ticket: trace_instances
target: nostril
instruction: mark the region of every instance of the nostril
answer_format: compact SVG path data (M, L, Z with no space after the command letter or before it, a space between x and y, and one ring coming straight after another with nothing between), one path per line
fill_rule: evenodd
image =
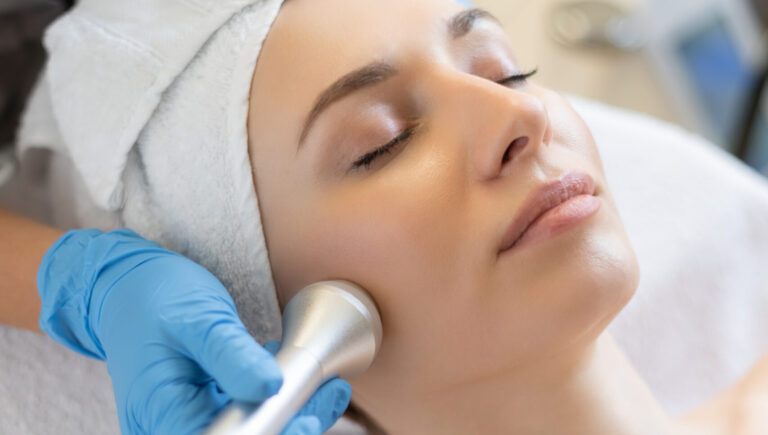
M502 165L506 164L510 160L516 156L529 142L529 138L527 136L523 136L516 139L509 145L503 156Z

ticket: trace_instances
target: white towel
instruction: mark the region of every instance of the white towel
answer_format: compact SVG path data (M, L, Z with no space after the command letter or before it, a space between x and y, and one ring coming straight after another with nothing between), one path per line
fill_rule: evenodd
M126 226L211 270L229 290L246 327L261 343L280 338L280 315L265 244L247 144L247 121L251 78L261 46L283 0L193 0L159 1L83 0L49 27L43 37L49 56L42 78L27 107L18 143L21 160L33 148L46 148L70 156L80 180L72 181L86 189L88 194L75 196L80 223L107 229Z

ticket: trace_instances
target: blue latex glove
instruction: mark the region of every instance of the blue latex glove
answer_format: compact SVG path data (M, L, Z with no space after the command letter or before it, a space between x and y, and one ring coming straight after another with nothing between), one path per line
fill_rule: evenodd
M93 230L70 231L59 239L46 254L38 271L38 286L42 304L40 328L56 341L80 353L106 361L112 379L121 429L124 434L179 434L196 433L205 429L224 406L234 399L257 403L276 393L282 383L282 374L271 353L258 344L247 332L238 316L232 299L220 282L205 269L180 255L169 251L127 229L109 233ZM283 434L320 434L334 423L348 406L351 390L347 382L336 379L325 384L287 427Z

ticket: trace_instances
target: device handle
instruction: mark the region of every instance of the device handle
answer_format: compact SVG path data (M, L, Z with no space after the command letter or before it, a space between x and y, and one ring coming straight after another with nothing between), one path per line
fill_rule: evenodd
M283 384L278 392L269 398L256 408L251 404L240 402L234 402L227 407L216 420L215 424L208 429L205 435L277 435L284 429L287 424L315 392L314 386L321 385L328 379L322 379L323 373L322 368L316 358L304 349L290 346L280 349L275 359L285 375Z

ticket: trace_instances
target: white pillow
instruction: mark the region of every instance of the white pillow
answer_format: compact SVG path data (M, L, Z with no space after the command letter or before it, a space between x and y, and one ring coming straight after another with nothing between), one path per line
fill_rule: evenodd
M572 101L592 130L602 156L607 178L640 264L641 278L636 295L608 328L666 410L675 416L696 407L743 375L768 348L768 179L704 139L656 119L573 97Z

